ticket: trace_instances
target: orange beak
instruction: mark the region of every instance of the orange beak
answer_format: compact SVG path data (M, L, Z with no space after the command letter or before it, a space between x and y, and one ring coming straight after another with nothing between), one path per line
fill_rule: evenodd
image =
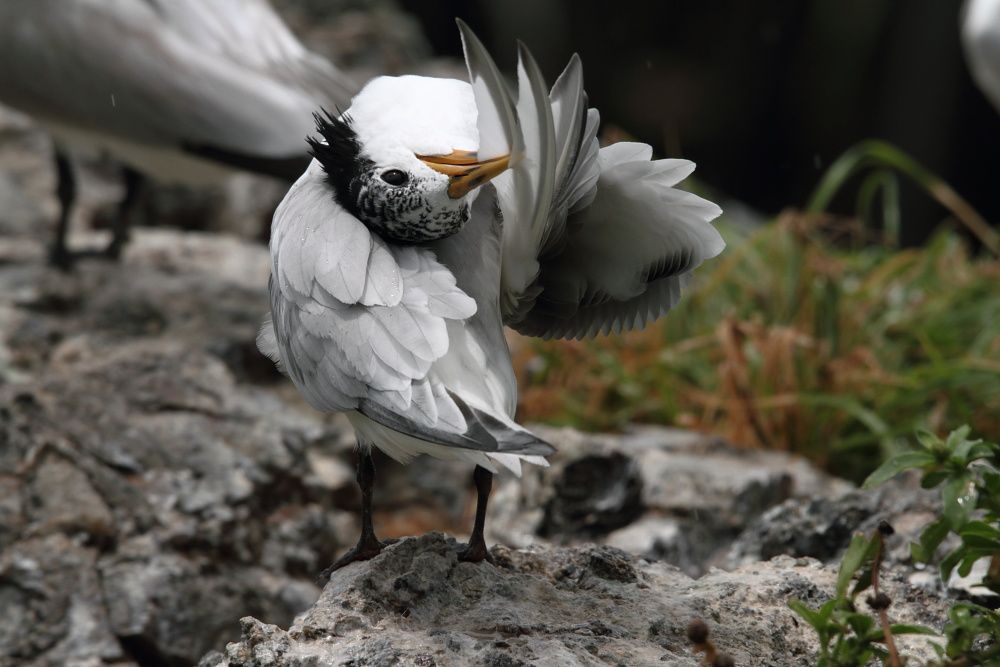
M449 176L448 196L453 199L458 199L466 195L474 189L483 185L508 169L510 156L503 156L479 162L477 152L457 150L447 155L437 156L417 155L416 157L433 170Z

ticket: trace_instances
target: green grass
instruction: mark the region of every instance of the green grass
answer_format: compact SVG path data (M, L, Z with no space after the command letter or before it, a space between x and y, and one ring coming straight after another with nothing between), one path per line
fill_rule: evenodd
M966 422L987 439L1000 439L1000 266L994 255L974 257L955 231L941 231L924 248L898 249L884 239L872 244L862 223L813 213L789 213L755 231L747 232L720 225L730 247L697 271L697 280L678 307L654 326L642 332L581 342L518 341L516 363L521 383L521 417L597 430L618 429L633 421L672 424L718 433L738 444L800 452L835 472L859 481L918 427L942 434ZM871 209L878 194L883 198L883 221L891 223L899 208L891 201L893 174L867 154L852 167L875 166L873 185L862 185L861 210ZM854 172L833 166L818 190L817 201L827 197ZM931 174L922 173L929 188L939 187Z

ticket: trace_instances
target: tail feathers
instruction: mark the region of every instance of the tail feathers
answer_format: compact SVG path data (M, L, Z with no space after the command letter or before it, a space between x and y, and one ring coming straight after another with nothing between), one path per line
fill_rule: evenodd
M359 402L358 411L370 419L400 433L433 444L477 451L490 455L505 455L543 457L556 452L554 447L511 421L506 422L487 411L471 405L456 393L448 392L465 420L467 427L462 434L440 428L429 427L376 402L365 398Z
M484 429L494 441L498 447L490 453L542 457L554 454L556 450L553 446L510 420L504 420L487 411L471 405L458 395L453 392L449 393L465 417L471 431L475 424Z
M516 476L521 477L522 462L544 467L548 467L549 463L544 457L538 456L522 456L510 454L488 454L489 458L501 464ZM486 465L494 473L498 471Z

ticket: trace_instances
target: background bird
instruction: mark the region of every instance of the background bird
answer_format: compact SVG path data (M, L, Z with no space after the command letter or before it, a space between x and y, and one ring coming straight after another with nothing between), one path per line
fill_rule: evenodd
M969 67L974 80L996 109L1000 112L1000 0L969 0L964 7L961 28L962 41Z
M271 319L262 329L259 343L317 410L346 412L357 433L360 452L358 474L363 499L362 532L358 545L331 567L336 568L382 550L372 527L373 445L402 463L420 454L474 463L478 500L474 530L460 558L476 562L489 557L482 532L492 476L500 466L519 474L522 461L543 465L554 449L515 422L516 385L502 326L542 337L580 337L639 328L670 310L691 270L723 250L724 242L709 221L720 214L718 206L673 186L694 170L687 160L651 160L652 150L645 144L623 143L598 149L598 112L587 107L580 60L575 56L549 92L532 56L522 45L519 50L518 96L515 104L490 56L469 29L460 22L471 83L421 77L377 78L360 91L343 117L317 117L320 139L312 142L314 161L278 206L272 228Z
M6 0L0 4L0 100L28 114L54 134L56 145L57 194L61 207L56 235L50 254L52 261L66 267L74 256L66 247L66 233L77 188L66 148L106 151L124 163L126 192L113 229L113 237L103 254L117 258L127 238L128 219L144 174L167 181L200 184L228 175L235 169L294 180L310 161L303 138L312 128L311 114L319 105L345 105L357 88L326 60L306 50L265 0Z

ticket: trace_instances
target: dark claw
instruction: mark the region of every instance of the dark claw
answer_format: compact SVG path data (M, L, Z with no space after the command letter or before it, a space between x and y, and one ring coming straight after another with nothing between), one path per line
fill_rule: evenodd
M375 557L382 551L386 544L373 538L369 541L363 540L357 545L351 549L338 559L321 573L319 577L319 582L324 585L332 573L353 562L368 560Z
M468 545L459 553L458 557L459 561L465 562L478 563L485 561L496 566L495 560L486 546L484 541L479 541Z

